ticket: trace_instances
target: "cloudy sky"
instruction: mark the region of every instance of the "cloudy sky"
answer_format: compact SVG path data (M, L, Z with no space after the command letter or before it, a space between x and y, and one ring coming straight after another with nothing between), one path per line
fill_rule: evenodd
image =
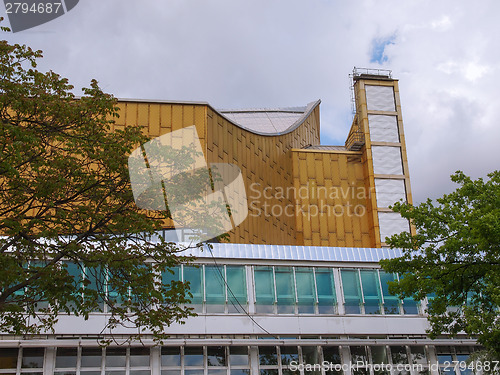
M496 0L467 1L457 0L376 0L333 1L329 0L82 0L64 16L32 29L2 35L11 42L22 43L45 52L39 70L52 70L66 77L78 88L88 85L92 78L96 78L104 90L120 98L207 101L217 108L252 108L302 105L321 98L321 144L343 144L352 120L348 76L354 66L391 69L394 77L400 80L401 98L414 200L418 202L430 197L434 198L455 189L448 176L460 168L476 179L500 167L500 126L496 116L500 78L500 2ZM0 13L6 12L2 3Z

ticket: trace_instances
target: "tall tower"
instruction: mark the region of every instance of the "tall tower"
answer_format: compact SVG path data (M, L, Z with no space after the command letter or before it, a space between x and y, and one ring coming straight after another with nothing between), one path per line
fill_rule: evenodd
M393 211L388 207L395 202L401 200L412 203L409 173L399 93L398 81L393 79L390 71L361 69L355 68L352 75L355 104L355 115L353 123L346 145L348 149L363 149L363 160L366 184L370 192L375 192L376 199L370 199L370 208L373 232L375 236L375 247L384 246L386 237L409 230L409 222Z

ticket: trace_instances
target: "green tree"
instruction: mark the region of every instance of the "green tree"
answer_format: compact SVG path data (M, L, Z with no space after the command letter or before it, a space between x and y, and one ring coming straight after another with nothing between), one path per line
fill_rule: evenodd
M181 321L193 313L183 305L189 302L188 284L176 281L164 284L158 275L189 259L178 255L179 247L154 235L169 215L168 211L144 211L136 207L130 185L127 158L131 151L148 140L139 127L128 126L123 130L110 131L114 118L118 116L116 102L112 96L101 91L96 81L92 81L90 88L83 89L84 96L76 98L68 81L53 72L42 73L36 70L36 62L42 55L28 47L1 41L0 49L0 331L23 335L51 331L61 314L73 314L87 319L91 312L106 309L110 317L102 331L111 332L119 325L133 327L138 335L148 329L160 340L165 326ZM172 160L186 160L187 150L171 151Z
M459 171L451 176L452 181L460 185L455 191L440 198L435 203L429 199L416 207L402 202L396 203L392 209L411 221L416 229L416 236L406 232L393 236L387 241L392 248L400 248L403 252L402 257L381 262L382 267L389 272L399 272L404 276L401 280L390 285L392 291L402 297L411 296L420 300L428 297L429 304L427 308L431 338L443 333L454 335L461 332L477 337L480 343L498 358L500 354L500 241L500 171L489 173L487 182L482 179L473 180Z

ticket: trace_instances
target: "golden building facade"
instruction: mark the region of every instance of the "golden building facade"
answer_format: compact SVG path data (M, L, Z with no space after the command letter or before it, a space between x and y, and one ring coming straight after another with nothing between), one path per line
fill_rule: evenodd
M142 125L150 137L154 138L179 129L195 125L207 163L232 163L240 168L245 184L249 213L246 219L229 233L229 243L362 247L382 247L386 236L408 228L408 224L389 209L389 205L400 199L411 202L410 184L399 94L398 81L384 75L355 74L352 79L356 108L352 126L344 146L320 146L320 100L302 107L242 110L216 110L207 103L169 102L152 102L125 100L119 101L120 115L113 130L129 125Z

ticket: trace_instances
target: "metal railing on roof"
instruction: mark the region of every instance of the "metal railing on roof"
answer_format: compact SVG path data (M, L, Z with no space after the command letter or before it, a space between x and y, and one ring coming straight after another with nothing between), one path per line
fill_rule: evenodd
M386 78L392 78L392 71L387 69L369 68L359 68L355 67L353 68L352 77L354 78L359 77L363 75L374 76L380 76Z
M358 151L362 148L365 143L365 139L364 134L361 129L358 119L358 117L355 113L352 125L347 138L345 144L346 149L350 151Z

